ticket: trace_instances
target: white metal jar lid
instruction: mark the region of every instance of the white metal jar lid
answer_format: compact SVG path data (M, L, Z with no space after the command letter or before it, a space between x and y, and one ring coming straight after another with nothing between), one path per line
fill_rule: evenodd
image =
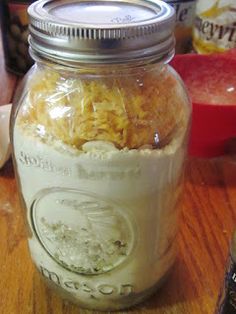
M30 35L29 40L32 50L48 59L53 59L58 62L101 63L119 63L143 60L150 58L161 59L173 54L175 41L173 35L175 20L175 12L173 8L164 2L157 0L98 0L94 1L86 0L45 0L35 2L29 7L28 11L30 19Z

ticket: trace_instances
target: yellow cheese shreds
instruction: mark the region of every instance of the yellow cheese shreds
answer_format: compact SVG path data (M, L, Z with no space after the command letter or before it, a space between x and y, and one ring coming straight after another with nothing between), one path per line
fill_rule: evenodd
M220 0L216 0L216 1L209 9L205 11L200 14L203 18L215 18L219 16L223 13L229 11L230 5L225 5L220 7Z
M138 77L130 76L103 78L67 78L54 71L48 70L37 73L29 84L29 91L27 105L22 112L21 121L31 125L39 125L44 127L46 134L62 141L67 144L78 148L87 141L100 140L112 142L119 148L138 148L143 145L149 144L154 145L157 138L161 141L165 140L182 120L184 115L183 99L177 97L179 86L173 77L166 71L158 75L150 72L143 74Z

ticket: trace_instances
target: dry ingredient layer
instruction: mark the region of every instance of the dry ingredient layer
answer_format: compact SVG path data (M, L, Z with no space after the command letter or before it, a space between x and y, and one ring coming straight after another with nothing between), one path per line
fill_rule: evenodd
M137 75L111 77L107 78L85 76L84 78L70 77L53 70L38 70L33 76L29 83L29 91L21 114L20 121L28 125L37 125L36 132L43 138L50 136L76 148L80 148L86 142L96 140L111 142L118 148L138 148L144 145L163 146L170 141L172 135L179 126L183 124L186 116L185 112L186 108L183 104L186 100L183 95L182 88L173 75L164 67L159 73L155 71L143 72Z

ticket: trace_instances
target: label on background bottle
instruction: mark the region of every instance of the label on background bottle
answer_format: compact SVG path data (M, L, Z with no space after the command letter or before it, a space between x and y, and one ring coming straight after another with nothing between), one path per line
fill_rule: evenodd
M230 259L229 264L225 277L224 285L222 290L220 296L217 309L216 314L236 314L236 264L233 260L231 256Z
M18 19L19 23L23 26L27 26L28 24L28 17L27 12L28 4L26 3L19 3L12 1L14 2L9 2L8 5L10 17L12 19Z
M175 8L176 12L176 24L182 24L186 26L192 26L193 19L195 11L195 6L196 0L166 0L166 2Z
M191 39L193 22L195 14L195 8L196 0L166 0L166 2L175 8L176 14L176 24L175 28L176 46L176 51L177 53L181 53L188 52L191 48Z
M199 0L197 4L196 11L196 15L194 23L193 34L193 45L195 50L199 53L205 53L222 52L228 49L236 47L236 4L235 0Z

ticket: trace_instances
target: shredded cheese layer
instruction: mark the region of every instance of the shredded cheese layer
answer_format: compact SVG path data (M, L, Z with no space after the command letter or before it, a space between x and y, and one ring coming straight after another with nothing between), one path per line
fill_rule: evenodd
M168 70L143 72L137 75L133 75L110 77L81 76L67 77L66 75L50 69L37 71L29 83L29 92L19 120L27 125L37 125L45 136L49 135L62 141L66 144L79 148L85 143L92 140L100 140L112 142L119 148L138 148L146 144L155 145L165 143L178 126L183 122L185 106L183 104L182 88L173 75Z

